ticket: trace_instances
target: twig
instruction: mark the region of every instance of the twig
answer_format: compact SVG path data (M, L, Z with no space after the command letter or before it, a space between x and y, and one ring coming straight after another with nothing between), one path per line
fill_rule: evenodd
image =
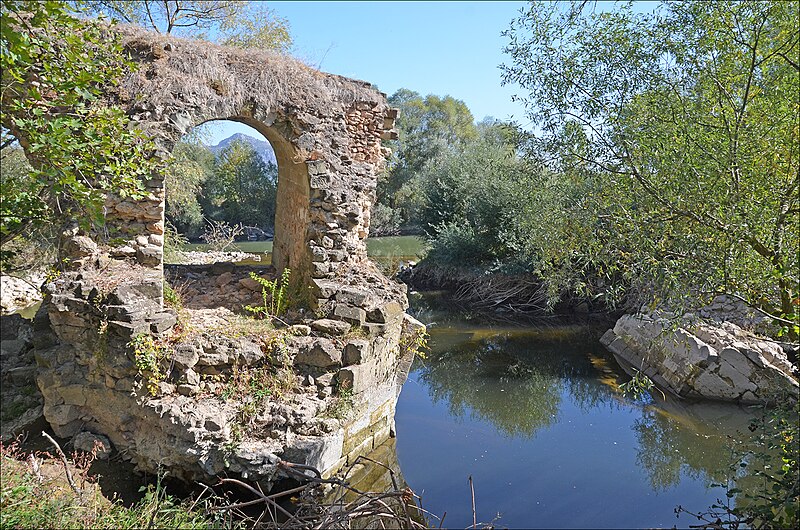
M29 454L27 460L32 470L40 483L43 481L43 478L40 471L40 467L38 462L36 458L33 454Z
M241 481L235 479L225 478L220 480L221 483L229 483L236 484L248 490L259 498L258 500L277 509L282 512L285 516L289 518L289 521L293 520L299 522L296 517L283 508L272 499L262 493L251 486Z
M470 487L471 491L472 503L473 525L472 528L475 529L477 525L476 518L476 514L475 497L473 481L471 474L468 479Z
M46 432L42 431L42 435L45 437L54 445L63 465L69 485L76 494L81 495L81 491L76 485L73 478L68 466L68 461L59 444L49 435Z

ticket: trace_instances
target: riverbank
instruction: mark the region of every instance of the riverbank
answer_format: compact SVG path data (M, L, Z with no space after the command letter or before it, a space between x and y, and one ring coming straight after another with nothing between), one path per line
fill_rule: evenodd
M597 299L564 292L557 295L548 292L546 286L532 274L490 273L484 270L431 264L423 260L420 264L408 265L399 270L397 278L407 284L411 289L421 291L445 291L448 299L467 310L509 320L527 321L533 319L543 319L564 321L577 320L613 321L624 313L621 309L609 307Z

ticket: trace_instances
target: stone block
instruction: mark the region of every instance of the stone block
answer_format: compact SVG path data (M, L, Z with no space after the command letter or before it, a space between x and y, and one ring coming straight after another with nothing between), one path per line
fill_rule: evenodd
M261 284L257 281L250 277L246 277L239 280L239 284L243 287L251 291L260 292L262 288Z
M299 336L306 336L310 335L311 331L311 327L307 325L301 324L297 324L289 326L288 330L292 335Z
M199 360L199 355L198 348L191 344L180 344L174 350L172 358L175 364L178 369L187 369L191 368L197 364Z
M162 312L151 316L148 320L150 324L150 330L154 333L159 334L169 330L177 323L177 318L172 313Z
M335 300L344 303L354 306L363 306L367 299L368 293L359 289L351 287L343 287L335 294Z
M178 384L177 387L177 391L180 395L187 396L192 396L198 394L200 391L200 387L196 385L186 384Z
M392 321L398 317L403 311L402 306L396 301L390 301L369 310L367 314L367 318L369 322L380 323L387 323Z
M312 262L323 262L327 261L328 257L328 252L322 248L316 246L312 248Z
M231 282L232 278L232 273L229 271L219 275L215 280L215 284L219 287L226 286Z
M131 284L122 285L113 290L108 300L113 304L122 305L128 307L130 311L150 310L148 309L159 310L160 308L159 301L162 295L162 288L158 280L154 280Z
M353 339L346 344L344 349L343 362L344 365L348 365L359 364L369 359L372 348L370 341L363 339Z
M334 316L338 317L339 319L354 325L359 326L363 325L366 319L366 311L360 308L351 306L343 303L340 303L336 305L334 312Z
M110 333L113 333L121 337L126 340L129 340L135 336L149 331L149 325L146 321L141 320L133 322L110 321L108 325L108 329Z
M111 454L112 448L110 440L105 436L84 431L75 435L72 441L74 449L89 453L93 452L99 460L107 460Z
M329 339L319 337L313 339L312 343L299 351L295 358L295 363L324 368L335 366L341 363L341 350Z
M236 352L238 363L246 365L253 365L262 360L265 356L261 349L260 345L250 340L241 340L236 346Z
M162 248L159 246L153 245L149 245L144 247L138 247L136 250L136 260L143 265L150 266L156 266L161 264L162 260Z
M313 279L313 292L317 298L329 299L333 299L342 286L339 282L323 279Z
M374 367L371 363L369 364L352 365L341 369L336 376L341 388L352 388L353 394L357 395L373 387L378 385L379 381L374 372Z
M48 422L55 426L56 425L66 425L80 418L80 411L76 406L65 404L50 406L46 403L43 410L44 415Z
M318 388L330 387L333 383L333 379L336 374L329 372L316 377L315 383Z
M343 335L350 331L351 327L349 323L338 320L326 319L320 319L315 321L311 325L312 330L331 335Z
M184 378L187 384L195 386L199 386L201 381L198 373L191 369L187 369L184 373Z

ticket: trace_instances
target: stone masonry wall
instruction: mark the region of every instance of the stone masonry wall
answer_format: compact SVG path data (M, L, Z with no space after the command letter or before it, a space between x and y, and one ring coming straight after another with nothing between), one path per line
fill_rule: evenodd
M291 269L294 302L307 307L284 317L286 326L270 330L243 318L241 306L260 297L259 287L232 266L219 264L185 273L195 303L181 311L164 308L163 286L164 180L156 175L146 184L149 195L141 202L109 196L106 204L107 222L105 234L67 233L61 251L72 267L45 287L46 297L35 319L34 353L38 367L37 382L44 396L44 415L61 437L87 431L107 436L116 450L146 470L164 466L185 479L230 472L272 485L281 459L312 465L328 473L385 440L391 434L397 397L414 355L402 345L401 335L416 333L423 326L406 315L405 286L389 280L366 258L366 244L377 179L387 153L380 140L395 137L393 127L396 111L388 107L386 97L367 83L319 72L287 57L174 38L122 27L123 43L140 67L106 98L124 107L138 128L156 140L158 157L166 158L180 137L196 125L220 118L250 124L271 142L278 162L279 176L273 268L253 269L263 278L273 279L286 267ZM226 302L210 306L212 291Z

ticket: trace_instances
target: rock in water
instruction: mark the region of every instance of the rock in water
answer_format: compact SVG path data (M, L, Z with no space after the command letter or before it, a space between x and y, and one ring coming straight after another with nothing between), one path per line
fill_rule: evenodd
M759 338L730 322L712 324L684 319L676 322L658 314L646 315L625 315L619 319L613 329L606 332L600 342L611 351L626 371L638 370L650 377L657 386L678 396L737 402L745 404L772 403L786 395L797 400L799 387L797 369L788 359L786 353L777 343Z

